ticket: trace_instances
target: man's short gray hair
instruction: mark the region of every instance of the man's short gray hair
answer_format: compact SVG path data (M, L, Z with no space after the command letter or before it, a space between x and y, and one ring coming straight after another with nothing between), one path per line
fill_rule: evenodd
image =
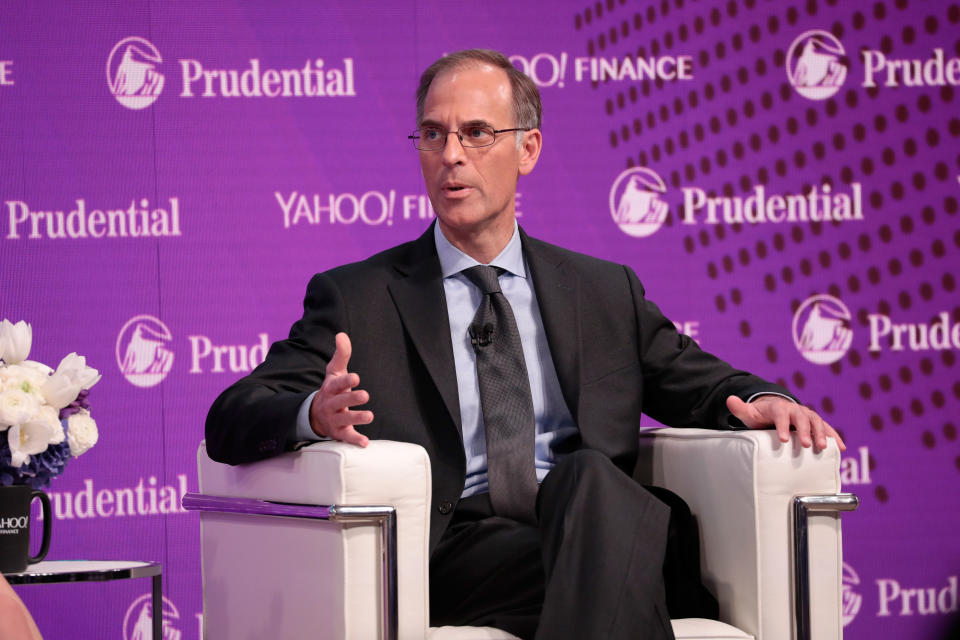
M417 126L423 121L426 97L430 87L436 76L445 71L472 66L490 65L504 70L509 78L512 90L515 127L530 129L541 129L542 107L539 92L534 82L526 75L515 68L506 56L497 51L485 49L468 49L449 54L437 60L426 69L421 76L416 94L417 102ZM522 136L522 132L518 132L518 139Z

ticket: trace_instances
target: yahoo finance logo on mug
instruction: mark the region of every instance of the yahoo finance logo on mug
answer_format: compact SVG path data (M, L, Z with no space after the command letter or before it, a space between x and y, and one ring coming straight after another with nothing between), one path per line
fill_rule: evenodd
M17 534L23 529L27 528L29 521L29 516L5 516L0 513L0 535L13 535Z

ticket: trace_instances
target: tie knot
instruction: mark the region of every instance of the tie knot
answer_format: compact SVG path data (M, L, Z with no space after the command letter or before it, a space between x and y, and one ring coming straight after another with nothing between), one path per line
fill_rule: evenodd
M501 268L485 265L478 265L463 270L462 273L482 291L485 295L500 292L501 290L498 278L499 274L503 272Z

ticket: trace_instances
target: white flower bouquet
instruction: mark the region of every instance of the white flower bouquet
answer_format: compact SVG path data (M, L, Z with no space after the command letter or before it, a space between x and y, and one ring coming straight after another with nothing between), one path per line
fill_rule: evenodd
M63 358L56 370L38 362L27 360L32 342L32 328L23 321L14 324L5 319L0 322L0 486L25 484L37 489L49 485L50 480L61 473L70 456L79 456L97 443L98 435L97 426L90 414L87 398L89 390L101 377L96 369L86 366L85 357L72 353Z

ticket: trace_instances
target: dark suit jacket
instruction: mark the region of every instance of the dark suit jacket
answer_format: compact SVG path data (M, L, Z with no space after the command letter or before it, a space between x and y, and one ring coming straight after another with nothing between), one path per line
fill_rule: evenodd
M294 447L297 412L304 399L321 385L337 331L348 332L354 348L348 369L359 374L360 387L370 392L374 423L358 429L373 439L387 439L417 443L425 448L431 459L434 510L431 525L431 550L444 530L464 486L465 466L455 369L440 268L431 228L418 239L361 261L315 275L307 288L302 319L293 325L288 339L273 344L263 364L222 393L210 410L206 426L207 450L214 459L233 464L265 458ZM579 446L602 451L628 474L636 462L641 410L662 423L675 426L728 427L731 420L724 401L730 393L745 398L759 391L787 392L703 352L644 297L644 289L630 268L580 254L530 238L521 230L522 246L531 271L546 334L564 398L580 430Z

